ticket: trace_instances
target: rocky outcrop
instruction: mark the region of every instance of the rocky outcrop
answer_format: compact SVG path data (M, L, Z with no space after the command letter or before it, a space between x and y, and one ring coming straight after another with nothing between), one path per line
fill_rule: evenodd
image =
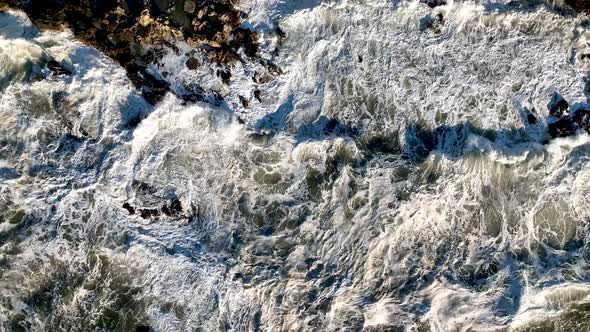
M582 12L588 14L590 14L590 1L586 0L565 0L565 3L573 9L578 12Z
M547 120L548 128L548 132L551 138L564 137L570 136L581 130L590 133L590 105L582 103L580 103L570 106L569 104L559 93L555 92L551 100L547 106L550 114Z
M239 49L248 57L255 57L258 50L256 33L241 26L244 14L229 0L0 0L0 6L23 9L40 29L57 29L70 28L78 39L98 49L121 64L127 71L130 79L142 92L145 98L151 103L159 101L170 88L168 83L148 70L148 65L162 56L166 48L175 49L174 42L183 41L206 52L210 60L217 63L228 63L241 60ZM197 67L198 63L192 60L186 64L192 69Z
M569 107L569 103L557 92L553 92L552 98L547 107L548 107L549 113L552 116L561 116L568 111Z
M160 208L137 208L128 203L129 202L124 203L122 207L131 215L138 213L141 218L146 219L157 219L158 217L165 216L175 218L181 218L185 217L183 214L183 208L181 203L179 199L176 198L169 202L170 203L166 203Z

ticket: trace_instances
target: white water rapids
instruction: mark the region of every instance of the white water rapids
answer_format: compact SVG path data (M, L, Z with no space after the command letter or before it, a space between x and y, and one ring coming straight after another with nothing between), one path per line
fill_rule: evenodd
M71 32L39 32L22 12L0 12L0 331L134 331L148 326L154 331L580 331L590 330L590 138L587 133L547 140L548 103L556 90L572 105L588 103L586 83L590 48L590 23L585 16L562 13L532 1L455 1L433 9L416 1L368 0L248 0L239 4L248 15L247 24L260 33L261 57L274 58L282 73L256 84L250 77L261 67L254 61L233 64L230 84L224 84L202 54L196 53L203 65L196 72L184 67L189 46L180 43L180 55L171 52L155 71L165 73L174 88L193 81L226 97L220 107L204 103L186 104L171 94L155 107L147 104L132 85L123 68L100 52L75 40ZM159 208L176 198L182 203L182 214L146 219L123 208L127 202L137 209ZM52 57L74 72L70 76L48 74L45 64ZM272 32L278 27L286 34L283 43Z

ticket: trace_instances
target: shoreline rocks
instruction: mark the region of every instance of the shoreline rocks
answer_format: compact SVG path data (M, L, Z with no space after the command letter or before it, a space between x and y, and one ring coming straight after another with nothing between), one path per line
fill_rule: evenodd
M0 5L0 9L16 9L23 10L40 30L60 30L67 28L72 30L77 39L96 48L122 65L126 70L130 79L142 93L148 102L155 105L170 89L170 84L148 71L148 65L157 62L168 49L175 49L174 42L183 41L195 48L203 49L213 63L226 64L242 60L239 50L243 48L245 56L253 58L258 54L257 33L241 27L242 21L246 14L241 11L229 0L107 0L103 1L93 0L4 0ZM195 69L197 64L193 61L187 65ZM202 99L202 95L188 99Z

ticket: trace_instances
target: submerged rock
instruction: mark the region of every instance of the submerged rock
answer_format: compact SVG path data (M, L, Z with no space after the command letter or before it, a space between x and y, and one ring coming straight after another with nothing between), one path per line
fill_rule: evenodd
M444 17L442 13L438 13L435 15L428 15L420 19L420 29L421 31L425 31L427 30L437 34L441 33L445 23L445 21Z

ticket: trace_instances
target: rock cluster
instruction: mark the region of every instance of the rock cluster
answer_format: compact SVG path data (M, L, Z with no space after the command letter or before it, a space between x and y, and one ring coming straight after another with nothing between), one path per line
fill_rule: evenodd
M121 64L127 71L130 78L149 102L154 103L160 100L169 89L169 84L149 71L147 66L164 53L157 50L167 47L175 50L174 41L183 41L196 48L201 48L207 52L212 62L227 63L240 60L239 49L243 49L245 56L254 57L258 50L256 33L241 26L244 14L229 0L0 0L0 9L8 7L24 10L40 29L55 29L70 28L78 39L98 49ZM186 64L194 69L198 62L192 61Z
M590 134L590 105L584 104L577 104L570 107L569 103L562 97L559 93L555 92L551 100L547 106L550 114L547 120L548 126L548 132L551 138L564 137L573 135L579 130L584 130Z
M122 207L126 210L132 215L138 213L141 218L146 219L150 219L157 218L161 216L174 217L178 218L185 217L182 215L183 209L181 202L177 198L172 200L169 204L165 204L160 208L137 208L128 203L129 202L124 203Z

